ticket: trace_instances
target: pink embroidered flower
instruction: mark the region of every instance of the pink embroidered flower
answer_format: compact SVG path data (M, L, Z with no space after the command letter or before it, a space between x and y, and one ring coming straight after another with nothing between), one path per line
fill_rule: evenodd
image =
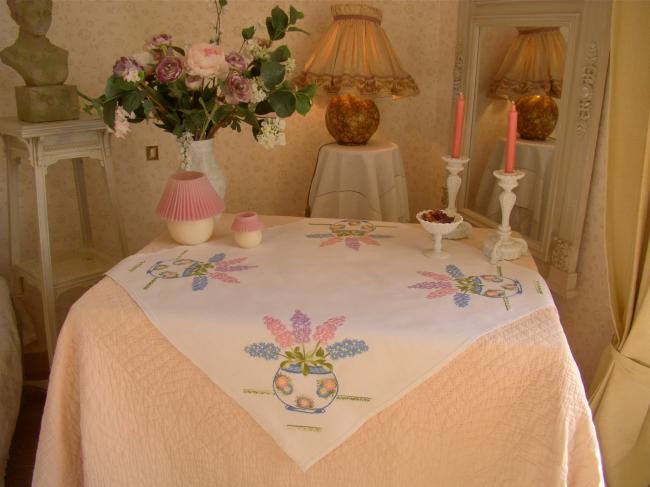
M274 337L276 342L279 346L283 348L287 348L292 346L294 342L294 338L293 334L289 331L284 323L278 319L269 316L265 316L263 320L267 328L271 332Z
M194 44L186 51L186 66L189 74L204 77L214 77L223 78L229 71L229 65L226 61L223 49L217 45L203 42Z
M322 324L316 327L313 339L320 342L321 344L325 345L335 338L337 328L343 325L345 320L345 316L337 316L329 319Z

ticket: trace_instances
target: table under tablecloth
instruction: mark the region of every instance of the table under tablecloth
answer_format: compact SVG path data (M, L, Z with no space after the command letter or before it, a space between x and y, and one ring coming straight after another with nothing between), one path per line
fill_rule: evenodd
M556 310L549 308L538 311L482 337L414 391L366 422L354 435L304 473L240 406L226 395L162 336L129 296L114 282L105 278L74 305L60 335L49 388L34 477L35 486L110 485L225 485L229 486L280 485L284 486L355 485L366 486L469 485L598 485L602 478L593 424L578 373L562 331ZM146 250L152 251L171 244L160 240Z

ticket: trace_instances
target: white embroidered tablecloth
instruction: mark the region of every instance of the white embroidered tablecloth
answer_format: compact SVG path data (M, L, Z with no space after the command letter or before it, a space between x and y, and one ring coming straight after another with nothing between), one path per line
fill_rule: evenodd
M365 421L403 396L485 333L554 304L541 277L531 270L506 262L493 267L479 250L452 240L444 244L452 257L438 260L425 257L421 251L431 246L431 236L417 226L351 221L303 221L266 230L263 245L251 250L240 250L220 240L193 247L179 247L152 254L137 254L121 262L108 275L125 288L164 336L242 407L273 437L279 445L304 471L354 433Z

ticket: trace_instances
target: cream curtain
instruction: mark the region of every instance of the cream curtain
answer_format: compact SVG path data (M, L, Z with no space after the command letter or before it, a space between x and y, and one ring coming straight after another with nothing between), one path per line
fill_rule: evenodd
M590 400L601 446L606 479L609 486L646 487L650 484L650 254L649 250L650 216L650 57L648 49L650 42L650 1L614 0L612 13L609 115L606 238L611 301L616 329L612 344L603 354L590 396Z

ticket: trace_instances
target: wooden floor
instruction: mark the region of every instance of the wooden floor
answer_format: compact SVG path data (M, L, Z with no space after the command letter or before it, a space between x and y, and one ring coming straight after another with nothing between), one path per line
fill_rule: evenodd
M25 386L22 394L20 411L9 454L9 458L6 470L5 483L6 487L30 487L37 445L46 393L44 389L29 386Z

